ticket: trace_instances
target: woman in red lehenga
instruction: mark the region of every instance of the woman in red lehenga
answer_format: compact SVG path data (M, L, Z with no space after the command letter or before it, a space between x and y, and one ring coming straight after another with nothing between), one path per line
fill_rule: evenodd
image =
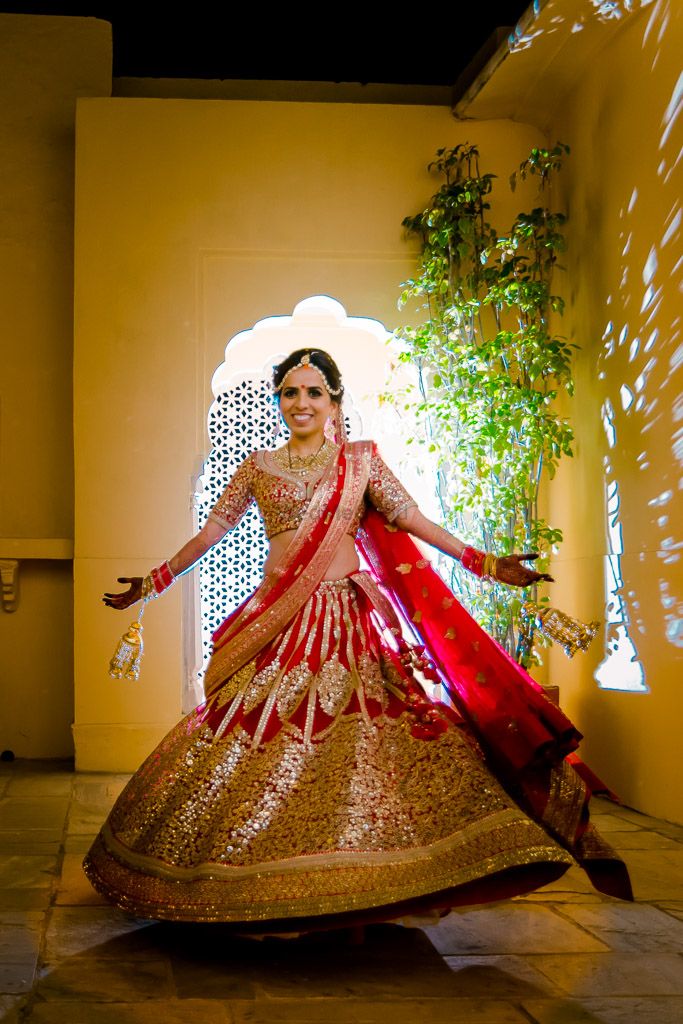
M531 679L464 611L408 535L420 538L481 574L521 587L546 577L521 564L524 556L486 557L426 519L369 442L335 444L324 435L328 420L341 420L342 385L337 367L326 353L311 349L294 352L274 370L274 385L291 440L277 451L257 451L243 461L200 532L147 579L132 578L127 593L105 596L106 604L121 610L143 597L158 595L236 524L254 498L271 542L263 584L217 629L205 684L206 700L171 731L127 784L84 862L89 879L108 899L137 916L157 919L236 922L242 930L289 932L392 919L522 894L554 880L578 861L599 890L631 899L627 869L587 821L591 777L573 753L581 736ZM452 699L449 705L431 700L415 675L442 682ZM420 642L408 644L401 634L401 619ZM357 549L363 553L371 572L360 572Z

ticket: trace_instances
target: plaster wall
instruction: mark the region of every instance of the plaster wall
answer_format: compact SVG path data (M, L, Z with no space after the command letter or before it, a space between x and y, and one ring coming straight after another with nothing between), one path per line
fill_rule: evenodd
M567 270L568 310L562 329L582 346L576 361L577 390L570 410L576 429L576 458L564 464L550 491L551 519L564 528L565 542L553 567L559 582L552 595L562 607L586 619L604 619L609 589L605 583L607 535L606 486L615 481L620 499L618 518L623 550L619 562L624 584L617 591L626 613L627 657L606 659L606 649L619 638L616 624L607 625L588 653L568 662L557 649L550 654L550 677L560 684L563 705L586 735L583 755L628 804L656 816L683 821L683 792L677 783L682 694L683 612L681 450L682 403L680 314L681 254L681 183L680 56L683 45L683 9L663 0L631 16L594 61L579 69L552 121L551 136L571 144L572 153L562 177L569 217ZM618 687L641 667L644 686L640 692L598 688L596 670ZM606 401L612 405L613 444L602 422Z
M0 683L2 706L0 746L22 757L69 756L72 752L73 682L72 570L73 516L72 350L74 122L77 97L109 94L111 79L111 26L95 19L74 19L0 14L0 196L0 305L3 320L0 366L0 558L20 557L18 609L13 613L0 612Z
M130 619L103 607L98 599L119 575L142 574L178 549L192 531L191 499L207 448L206 417L212 398L209 383L231 337L268 315L288 314L304 296L327 293L342 302L349 315L376 318L390 328L396 324L399 287L413 268L412 252L402 236L401 218L423 206L434 187L423 169L437 148L473 139L472 127L455 123L447 107L116 98L80 101L78 115L76 242L75 397L76 501L75 603L76 629L76 751L80 769L132 770L180 715L183 665L183 606L189 602L188 579L145 612L146 655L140 683L111 682L106 664L117 639ZM538 131L510 122L478 123L475 134L487 166L504 178L538 140ZM507 221L519 199L502 192L500 219Z

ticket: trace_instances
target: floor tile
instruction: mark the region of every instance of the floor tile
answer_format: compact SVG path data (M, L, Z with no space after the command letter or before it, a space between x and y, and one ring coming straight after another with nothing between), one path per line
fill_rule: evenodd
M1 854L0 859L0 888L31 889L48 888L54 880L57 868L57 856L21 856L14 854Z
M50 904L51 891L49 887L35 889L0 889L0 912L11 911L46 910Z
M10 780L5 795L9 797L70 797L74 777L73 772L54 772L56 773L26 774L18 775Z
M594 819L596 827L600 833L606 833L621 832L637 830L640 826L634 822L625 818L619 816L615 813L609 813L607 814L602 814Z
M568 901L598 903L603 901L604 897L593 888L583 871L577 867L572 867L559 879L533 892L517 898L512 902L563 902Z
M618 851L638 850L681 849L681 844L674 839L656 832L642 829L638 829L633 831L613 833L609 834L609 843Z
M683 961L679 955L671 953L610 953L599 954L571 954L559 955L551 954L532 957L534 966L556 985L568 993L581 998L589 997L651 995L683 995Z
M83 870L83 855L79 853L66 853L63 859L61 875L57 883L57 887L55 901L57 905L94 906L108 906L107 901L93 889Z
M453 912L436 926L424 930L440 954L458 955L476 953L507 953L520 954L545 952L550 949L556 952L600 952L607 948L604 943L546 907L518 904L510 906L503 905L495 907Z
M38 919L34 927L27 923L8 924L0 920L0 963L24 963L37 960L41 938L41 932L42 914L31 915ZM8 915L2 915L4 919Z
M34 981L36 966L35 958L31 957L22 963L6 963L0 962L0 993L5 994L26 993L31 991Z
M683 847L676 850L660 850L655 857L651 851L636 850L626 851L624 857L631 875L634 893L637 900L642 901L667 900L683 901Z
M612 950L624 952L683 952L683 923L652 906L644 904L622 904L616 903L597 906L564 905L561 912L597 937ZM560 952L555 946L549 946L555 952ZM680 967L683 972L683 960Z
M665 901L656 901L657 908L679 920L683 920L683 901L663 900Z
M0 1021L4 1024L20 1024L20 1012L26 1001L26 997L22 995L0 995Z
M389 1024L414 1024L422 1020L435 1024L506 1024L528 1024L528 1016L511 1004L501 1001L482 999L451 999L397 1000L315 999L301 998L297 1000L274 1000L232 1001L228 1004L235 1024Z
M624 997L580 1000L556 1000L524 1001L523 1006L537 1024L679 1024L683 1019L683 1000L679 997Z
M102 959L110 957L121 960L129 958L153 958L159 956L153 930L160 927L152 922L143 922L129 917L114 907L55 907L50 914L46 937L45 958L47 962L54 963L73 957Z
M527 998L561 994L561 990L548 975L537 970L535 966L535 957L524 958L515 956L446 956L445 961L456 977L458 988L458 993L462 996L519 1000Z
M52 1002L36 1004L25 1020L26 1024L232 1024L234 1018L228 1005L206 1000L153 999L146 1002L111 1003L101 1002Z
M0 829L62 829L65 820L69 804L68 798L60 797L17 797L5 796L0 801Z
M38 997L46 1001L107 1002L121 1003L168 999L175 995L170 980L167 961L161 960L90 960L86 961L72 960L41 969L37 987Z

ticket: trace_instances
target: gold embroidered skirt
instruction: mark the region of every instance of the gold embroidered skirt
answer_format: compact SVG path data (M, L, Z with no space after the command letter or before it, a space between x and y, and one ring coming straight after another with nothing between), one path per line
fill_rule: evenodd
M437 705L441 729L424 736L409 698L415 684L381 639L367 595L348 580L323 582L285 630L168 734L128 783L85 859L85 870L93 885L115 904L138 916L157 919L264 923L286 930L306 923L320 926L362 920L387 920L426 909L497 899L530 890L561 875L575 860L517 805L495 777L465 724L444 705Z

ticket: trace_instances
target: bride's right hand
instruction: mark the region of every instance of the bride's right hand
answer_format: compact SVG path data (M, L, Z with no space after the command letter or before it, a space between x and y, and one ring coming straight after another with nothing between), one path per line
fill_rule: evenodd
M130 584L128 590L121 593L105 593L102 599L104 604L117 610L124 610L139 601L142 597L142 591L143 577L120 577L117 582Z

